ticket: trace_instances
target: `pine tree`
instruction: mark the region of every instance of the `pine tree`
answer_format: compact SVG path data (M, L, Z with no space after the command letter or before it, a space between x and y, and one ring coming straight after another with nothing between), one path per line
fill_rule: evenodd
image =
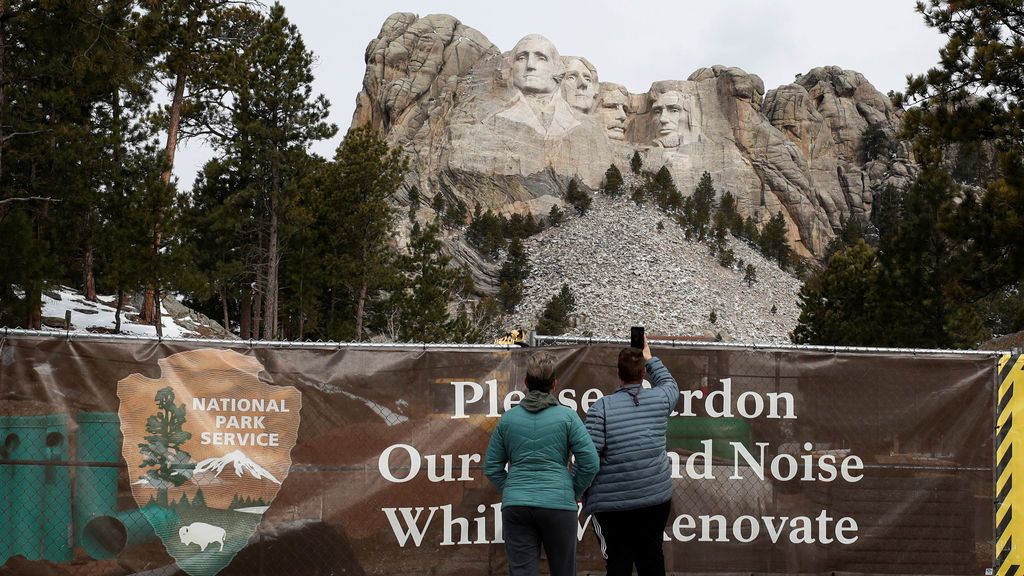
M548 216L548 221L551 226L557 226L563 222L565 217L564 213L557 205L553 205L550 210Z
M566 201L573 206L580 216L585 215L592 203L592 199L588 193L580 189L577 179L573 178L569 182L565 196Z
M749 216L743 220L743 227L740 237L746 239L759 246L760 240L760 232L757 227L757 226L752 217Z
M624 184L621 172L615 164L611 164L605 173L603 190L607 194L614 196L621 194Z
M688 205L689 209L686 214L687 220L694 235L701 240L705 239L711 231L711 218L715 203L715 191L711 177L708 172L704 172L698 184L692 197L692 204Z
M887 159L894 150L895 146L894 140L885 130L882 123L871 124L862 132L859 147L859 155L862 162L868 162L879 159Z
M791 250L787 241L788 229L786 221L781 211L774 215L760 232L759 237L759 245L763 254L769 258L775 259L780 267L784 269L789 265L791 258Z
M538 333L546 335L559 335L564 333L568 328L569 315L576 310L576 303L575 298L568 284L563 284L560 290L547 304L539 317L536 329Z
M908 80L908 96L915 99L906 116L905 131L914 137L914 156L923 168L914 186L935 188L930 194L938 204L940 228L934 237L942 237L951 259L940 282L945 297L932 296L923 300L931 306L945 309L942 331L933 309L928 326L934 340L968 346L997 324L1002 330L1017 331L1024 329L1024 299L1017 297L1015 305L998 318L992 318L982 330L969 316L978 314L983 302L994 295L1013 291L1024 283L1024 160L1024 81L1020 76L1024 20L1019 1L1002 2L931 0L917 4L927 24L949 37L936 67ZM992 145L994 172L954 166L954 176L967 179L978 188L957 190L952 196L944 192L948 184L934 174L948 171L949 161L969 160L981 141ZM925 259L927 267L936 267L935 249ZM920 292L937 294L937 286Z
M715 220L723 222L731 234L736 237L743 237L744 221L738 212L736 199L731 192L725 191L722 195L717 209L715 213Z
M157 502L166 507L168 503L168 488L181 486L189 479L191 472L186 466L191 463L191 455L181 447L192 437L191 433L183 430L185 419L185 404L176 404L174 390L168 386L159 390L155 396L157 412L147 418L145 427L147 434L138 446L143 457L140 467L147 468L145 479L149 485L158 488Z
M333 281L330 318L332 338L362 340L366 332L364 324L367 308L379 302L378 291L387 284L395 267L393 254L388 246L393 212L389 200L398 189L408 168L408 163L399 149L389 147L380 134L371 127L351 129L339 147L326 184L329 191L326 202L329 207L328 219L324 220L325 232L332 235L326 269ZM335 313L346 302L351 305L344 307L351 311L354 324L347 327Z
M751 264L747 264L745 268L744 283L745 281L750 288L757 281L756 276L756 268Z
M408 212L410 221L414 221L416 213L419 209L421 200L418 186L414 185L408 190L409 206L409 210ZM479 210L479 204L476 204L476 209Z
M811 344L863 346L874 346L885 345L888 340L887 334L893 328L885 317L882 308L884 297L878 290L878 277L883 273L875 250L862 241L850 248L839 252L830 258L822 271L808 280L801 289L799 297L801 313L792 337L795 344Z
M235 61L236 75L230 78L236 99L232 120L238 132L236 147L241 169L251 174L250 189L260 211L263 228L260 233L265 253L257 280L261 300L257 299L257 311L262 307L262 314L256 314L263 324L262 338L269 339L278 337L280 264L287 235L294 224L293 220L302 190L300 184L306 175L295 173L294 168L305 166L306 149L314 141L332 137L337 127L326 122L329 104L324 95L312 96L312 70L314 56L306 47L296 26L289 22L281 5L276 3L257 28L254 39Z
M250 286L253 280L248 271L257 266L261 247L251 241L256 235L256 218L254 202L247 192L246 175L242 174L235 159L227 157L222 160L215 159L207 162L198 176L183 211L182 222L184 228L191 231L183 245L192 255L193 282L186 282L181 288L189 294L187 304L202 311L210 317L220 319L226 329L230 329L232 316L238 320L240 337L248 339L254 337L250 329L252 314L242 302L250 302L252 294Z
M29 3L18 1L0 6L0 159L0 237L18 239L18 254L5 255L5 268L0 274L0 315L6 325L40 328L42 289L55 282L83 285L87 297L96 297L93 271L104 218L99 210L102 172L110 149L110 123L103 120L102 130L94 131L94 113L132 82L140 85L153 56L153 46L138 40L139 15L134 12L132 3L121 0L101 3L78 0L54 3Z
M530 274L531 269L525 249L519 239L513 239L508 248L508 255L499 272L499 299L503 307L507 312L511 312L522 299L523 295L523 283Z
M682 196L676 187L670 172L665 165L655 175L651 185L658 206L663 210L671 212L677 211L682 208L683 200Z
M968 346L988 336L973 308L974 298L968 297L970 282L964 279L974 265L971 260L984 257L974 255L960 244L956 237L958 231L972 226L959 218L965 214L957 208L956 198L963 195L944 169L926 165L914 183L904 192L901 204L902 210L895 228L879 242L879 256L884 273L878 279L878 290L884 294L885 315L892 323L885 336L894 339L900 346L947 348Z
M154 202L150 207L152 213L149 217L153 266L147 284L141 315L144 320L153 323L161 334L159 315L160 269L159 259L165 250L165 219L173 207L170 203L175 197L171 176L177 147L182 138L192 134L218 133L214 118L226 119L225 110L210 111L226 103L224 79L232 65L232 58L252 37L259 14L245 6L246 0L171 0L146 4L148 29L153 31L153 43L164 47L160 69L166 83L174 86L170 96L170 103L163 112L167 135L163 156L164 162L162 181L165 190L159 196L164 202Z
M631 171L635 174L640 174L643 164L639 151L635 151L630 161L630 165Z
M465 202L461 198L456 198L454 202L448 203L447 208L444 212L443 220L448 226L460 227L465 224L465 221L467 217L468 208Z
M386 316L384 323L388 325L390 334L396 340L406 342L441 342L451 340L452 322L448 312L451 295L458 293L462 275L458 270L450 266L450 257L443 253L441 241L437 237L439 229L433 224L412 236L407 253L401 260L402 279L396 292L382 311Z
M467 228L466 239L477 251L491 259L497 258L499 251L506 246L502 219L489 210L475 217Z

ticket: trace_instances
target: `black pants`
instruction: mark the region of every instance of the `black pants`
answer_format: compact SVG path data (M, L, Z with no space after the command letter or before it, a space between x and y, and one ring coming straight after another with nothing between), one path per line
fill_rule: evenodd
M633 510L595 513L592 520L606 561L607 576L630 576L635 563L638 576L665 576L665 567L663 549L664 529L669 515L671 500L662 504Z
M551 576L576 576L577 510L558 510L524 506L511 506L502 509L502 529L505 542L508 566L510 576L536 576L539 572L540 549L542 544L547 556Z

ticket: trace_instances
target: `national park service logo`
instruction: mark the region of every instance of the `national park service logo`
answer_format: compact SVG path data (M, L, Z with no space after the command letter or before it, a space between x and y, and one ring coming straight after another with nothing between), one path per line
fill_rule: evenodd
M124 441L123 455L128 467L132 494L141 511L180 568L192 576L213 576L225 567L247 543L287 477L291 463L291 450L297 439L302 396L294 387L272 386L258 379L263 367L257 359L228 350L202 349L172 355L158 361L162 373L157 380L134 374L118 382L119 414Z

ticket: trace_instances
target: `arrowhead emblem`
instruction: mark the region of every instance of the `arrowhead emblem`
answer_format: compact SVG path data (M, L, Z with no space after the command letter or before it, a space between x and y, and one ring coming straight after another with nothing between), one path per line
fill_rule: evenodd
M140 509L118 513L124 538L98 537L109 548L143 542L147 535L158 537L180 568L192 576L215 576L246 545L286 479L291 465L291 452L298 435L301 394L293 387L272 385L259 378L264 369L256 358L228 350L202 349L175 354L158 361L161 372L156 380L136 373L118 382L119 414L124 440L122 453L129 469L132 494Z

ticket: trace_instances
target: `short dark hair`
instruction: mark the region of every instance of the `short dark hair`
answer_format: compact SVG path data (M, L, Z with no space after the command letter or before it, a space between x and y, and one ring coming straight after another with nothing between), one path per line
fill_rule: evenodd
M629 347L621 350L618 357L618 374L621 381L625 383L638 383L643 380L645 367L645 361L642 350L635 348Z
M555 360L554 356L547 352L540 352L531 356L527 363L527 370L525 382L528 390L536 390L549 393L552 388L555 378L554 374Z

